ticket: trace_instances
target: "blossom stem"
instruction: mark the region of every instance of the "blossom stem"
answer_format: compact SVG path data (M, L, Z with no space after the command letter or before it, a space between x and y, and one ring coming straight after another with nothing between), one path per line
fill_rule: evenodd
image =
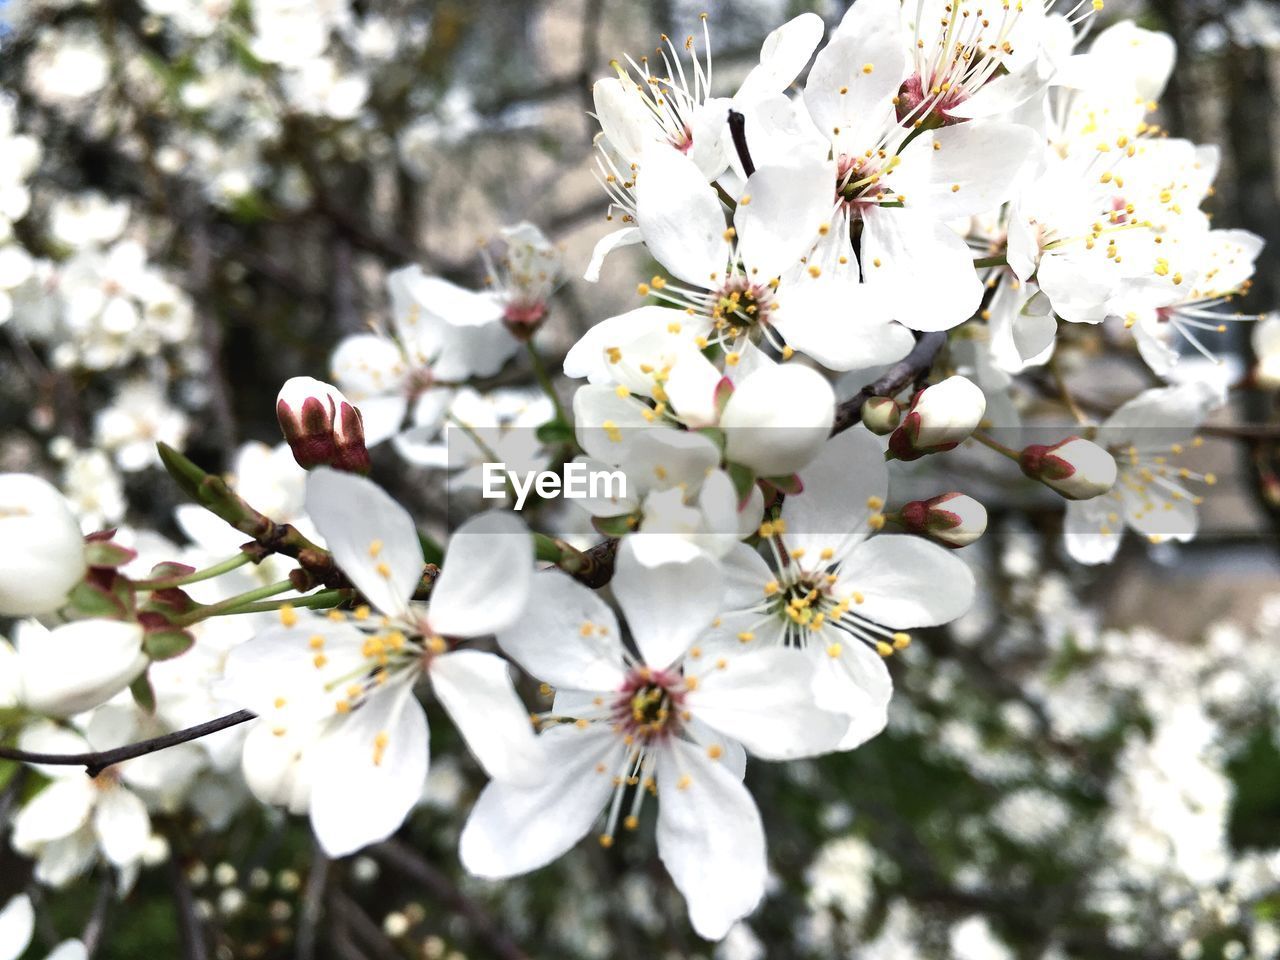
M570 423L552 380L543 360L537 350L532 340L528 340L525 345L530 358L533 371L542 390L552 402L556 415L556 419L566 426Z
M1078 423L1083 426L1091 425L1092 421L1075 398L1067 383L1056 353L1049 360L1049 370L1062 400Z
M980 430L976 430L971 435L971 437L989 448L999 453L1017 463L1021 461L1021 454L1009 447L1000 443L988 434Z
M236 615L279 610L286 605L296 608L322 609L334 607L354 597L354 591L343 589L334 589L322 591L302 597L267 600L245 604L219 615Z
M989 257L974 259L973 266L977 269L1004 266L1008 265L1007 258L1007 254L1000 254Z
M26 751L0 746L0 759L32 764L66 766L84 766L89 777L96 777L104 770L122 762L205 737L256 718L256 714L248 710L241 710L210 721L144 741L104 751L75 754L50 754Z
M178 625L185 626L211 617L241 612L239 608L273 596L294 588L291 580L286 579L269 585L239 594L213 604L199 606L189 615L180 621Z
M183 586L214 578L251 562L253 558L247 553L241 552L232 558L204 569L196 571L185 576L174 578L159 578L152 580L135 581L132 586L141 590L156 590Z

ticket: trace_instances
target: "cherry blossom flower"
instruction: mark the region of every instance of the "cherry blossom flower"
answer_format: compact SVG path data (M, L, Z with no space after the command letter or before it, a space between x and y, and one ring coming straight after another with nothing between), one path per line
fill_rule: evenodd
M494 777L520 777L536 762L533 734L503 661L489 652L453 649L452 638L480 637L512 624L525 603L533 570L531 539L518 519L509 514L485 513L464 524L454 536L429 606L412 602L424 571L417 531L409 515L377 486L361 478L320 468L307 478L307 509L341 569L373 606L323 617L283 609L281 625L234 649L228 658L222 697L252 708L261 716L245 743L244 772L250 786L262 799L309 811L317 837L331 856L345 855L388 836L398 828L422 794L428 768L428 733L425 713L413 692L426 679L483 766Z
M974 578L968 567L948 550L916 536L870 534L882 527L888 477L879 442L867 431L855 428L832 438L815 461L800 473L804 492L784 500L780 521L760 526L773 561L772 565L751 547L740 546L724 559L728 586L717 624L718 649L799 647L814 664L816 675L814 698L821 707L844 714L846 729L839 749L853 749L884 729L892 686L883 659L910 643L909 629L946 623L962 615L974 601Z
M721 577L717 564L705 557L651 566L636 561L627 539L620 549L613 589L639 650L638 658L625 650L615 614L598 596L555 570L541 573L519 627L499 632L499 643L526 669L560 691L540 739L545 759L543 777L533 785L494 781L484 790L463 830L460 851L464 866L479 877L503 877L528 872L558 857L585 836L608 808L600 843L611 847L619 824L635 830L647 795L658 797L658 853L688 903L692 925L704 938L719 939L763 897L766 871L764 835L759 813L742 782L746 751L770 760L828 752L844 727L842 721L812 704L810 662L792 650L731 651L710 657L697 644L719 602ZM622 807L629 788L633 794L625 818Z
M1181 385L1147 390L1120 407L1099 428L1099 437L1115 452L1119 473L1110 494L1067 505L1065 533L1067 549L1078 562L1093 564L1109 562L1115 555L1126 525L1154 542L1169 540L1185 542L1194 538L1198 525L1197 507L1203 498L1193 490L1216 483L1216 476L1177 465L1177 458L1201 443L1193 434L1211 411L1225 402L1220 388L1194 381Z

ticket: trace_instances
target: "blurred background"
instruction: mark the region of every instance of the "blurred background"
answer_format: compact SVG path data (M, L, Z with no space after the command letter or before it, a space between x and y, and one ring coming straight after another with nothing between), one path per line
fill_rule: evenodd
M762 909L716 948L696 939L645 830L607 852L587 843L547 870L500 885L468 880L457 865L456 836L482 776L438 722L428 803L397 839L349 862L325 863L302 824L255 808L218 829L185 809L171 814L171 842L120 905L92 878L47 896L40 935L49 944L92 923L97 957L278 958L856 958L860 960L1217 960L1280 957L1280 460L1273 397L1247 390L1206 429L1199 460L1218 475L1194 543L1153 545L1131 536L1111 566L1076 566L1061 549L1061 503L1001 495L1001 475L976 477L992 519L987 537L964 552L982 583L980 607L949 629L927 633L891 664L898 688L887 732L853 754L749 770L770 838L771 892ZM590 324L636 305L634 283L654 269L629 250L613 255L597 285L577 279L607 225L605 198L593 176L591 85L620 56L700 32L699 13L708 12L718 89L730 90L755 62L765 33L809 8L836 23L842 3L457 0L9 0L1 8L0 81L8 98L0 124L0 376L0 471L38 471L60 482L89 529L120 526L184 539L172 516L181 496L152 458L156 439L181 447L207 470L233 471L245 442L278 443L274 395L290 375L329 376L329 355L342 336L387 323L386 273L408 263L474 288L486 277L479 251L506 225L529 219L561 248L567 277L538 343L553 365ZM1095 29L1124 16L1174 36L1180 55L1159 115L1172 134L1223 147L1213 221L1268 238L1244 311L1271 310L1280 296L1276 86L1280 79L1280 2L1108 1ZM1151 384L1128 343L1093 330L1071 331L1060 353L1070 381L1083 395L1120 400ZM440 478L379 449L373 474L429 522L442 518ZM1246 323L1217 341L1228 378L1240 381L1252 364ZM0 854L0 901L24 885L30 868L5 847ZM481 387L530 382L524 354Z

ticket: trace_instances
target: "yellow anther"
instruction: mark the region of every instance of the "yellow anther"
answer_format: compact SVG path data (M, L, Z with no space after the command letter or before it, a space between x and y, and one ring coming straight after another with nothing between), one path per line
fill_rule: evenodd
M375 558L380 554L384 546L383 541L379 539L375 539L370 544L368 549L370 557Z
M904 649L911 643L911 638L909 634L902 632L895 632L892 637L894 647L899 650Z
M833 558L834 554L833 548L827 547L822 549L820 556L822 560L829 560Z
M616 395L621 398L626 398L630 396L631 392L627 386L619 384L615 389Z
M298 616L291 604L285 603L279 609L279 618L283 626L290 628L296 625L298 620Z
M287 702L285 698L281 697L277 697L274 702L274 707L277 709L283 709L286 705Z
M639 825L638 817L634 815L628 815L623 821L623 825L626 830L632 831L637 829Z
M325 637L320 634L315 634L310 637L308 642L309 646L312 650L321 650L325 645Z
M763 590L766 596L773 596L780 590L780 584L775 580L771 580L764 585Z
M376 567L376 570L379 575L385 578L390 578L391 574L391 570L388 564L384 562L379 562Z
M328 664L328 658L322 653L317 653L313 659L313 664L316 669L321 669Z
M815 264L810 264L807 269L810 276L816 278L821 275L821 270L819 266Z
M737 634L737 637L740 642L745 643L751 642L755 637L755 633L748 631L744 631Z
M640 282L636 287L636 291L639 296L647 296L651 293L650 286L646 283Z
M825 649L828 656L834 659L840 657L843 649L842 644L837 642L831 644Z
M892 645L883 641L877 641L876 646L877 652L883 657L891 656L894 650Z
M715 760L719 759L723 754L723 748L718 744L709 745L707 752L709 758Z
M686 790L692 783L692 778L687 774L683 774L677 782L677 788L681 790Z
M358 605L353 612L353 617L359 621L365 621L371 616L371 608L367 605Z
M607 849L613 846L614 838L608 834L601 834L598 839L600 846Z

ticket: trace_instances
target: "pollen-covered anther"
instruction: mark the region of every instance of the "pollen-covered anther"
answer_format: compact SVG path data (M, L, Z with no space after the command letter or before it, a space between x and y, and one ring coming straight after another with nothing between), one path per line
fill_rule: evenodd
M287 628L290 628L296 625L298 621L298 617L297 613L291 604L285 603L279 609L278 613L281 624Z

